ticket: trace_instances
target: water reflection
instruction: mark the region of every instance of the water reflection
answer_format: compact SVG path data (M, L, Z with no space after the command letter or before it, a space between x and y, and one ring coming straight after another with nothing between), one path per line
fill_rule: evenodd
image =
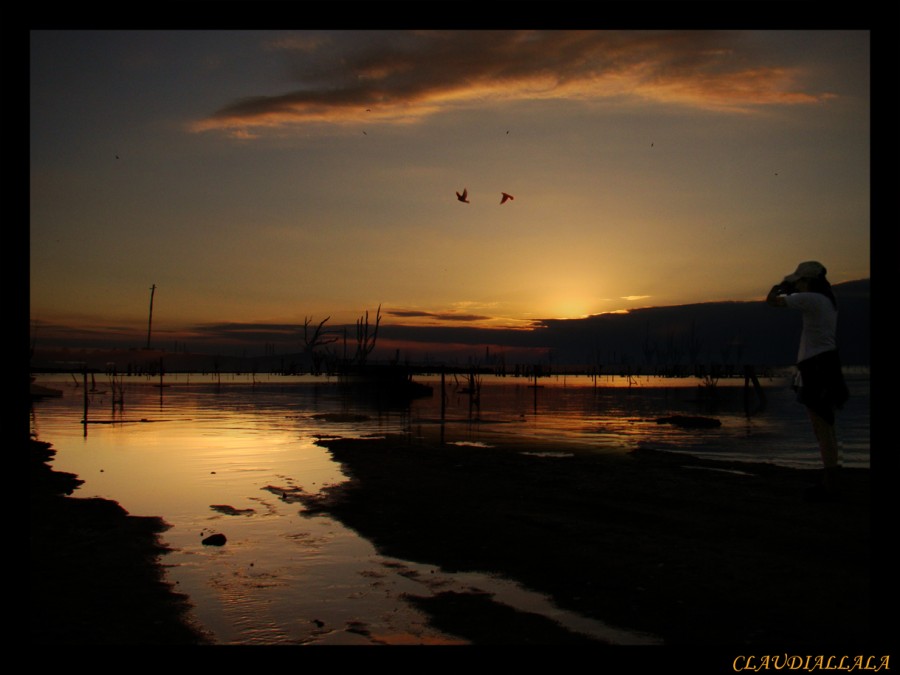
M162 516L172 526L163 539L178 550L166 558L171 579L194 600L197 618L224 644L438 644L455 639L430 628L424 617L402 600L403 593L420 594L467 584L504 595L504 601L548 613L547 602L502 580L441 574L435 569L383 558L364 540L329 518L305 516L297 497L347 480L317 439L328 436L355 437L402 433L450 444L474 445L488 452L495 443L523 438L545 442L549 453L559 439L600 452L625 452L639 445L754 461L772 461L795 466L817 466L818 456L802 410L782 382L765 382L766 411L748 417L743 382L705 390L692 380L673 387L650 379L544 378L537 382L521 378L426 378L435 393L400 406L350 397L328 378L167 375L165 380L131 377L116 386L45 376L46 382L63 389L64 396L37 401L32 410L32 431L58 449L53 468L74 473L86 482L75 495L113 498L134 515ZM840 419L847 465L868 466L868 381L850 381L854 395ZM722 425L714 429L681 428L656 422L663 415L713 415ZM213 533L226 534L227 546L204 546L203 539ZM581 631L615 630L568 617ZM612 633L623 643L649 638Z

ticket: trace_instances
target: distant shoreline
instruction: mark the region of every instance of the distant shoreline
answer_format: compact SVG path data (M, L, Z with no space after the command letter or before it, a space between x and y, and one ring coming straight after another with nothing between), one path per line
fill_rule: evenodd
M371 360L385 364L393 360L418 366L478 367L513 374L516 369L540 365L544 372L559 372L565 368L598 369L603 373L633 372L692 371L696 365L709 370L715 365L738 373L745 363L760 369L788 367L795 362L800 326L800 314L767 306L760 296L760 301L713 301L683 305L640 308L624 313L607 313L572 319L539 319L529 328L479 328L473 325L425 326L386 323L381 326ZM311 355L303 353L303 325L252 323L194 327L189 335L179 336L176 329L159 322L160 335L147 349L144 329L107 333L100 329L86 333L77 327L36 323L32 326L33 366L45 365L50 361L87 361L87 367L102 369L112 360L121 374L129 366L142 369L158 366L162 357L166 370L288 372L312 370ZM845 365L868 367L871 363L870 279L833 284L839 304L838 343ZM355 326L326 326L334 333L355 335ZM343 350L335 348L330 357L340 359Z

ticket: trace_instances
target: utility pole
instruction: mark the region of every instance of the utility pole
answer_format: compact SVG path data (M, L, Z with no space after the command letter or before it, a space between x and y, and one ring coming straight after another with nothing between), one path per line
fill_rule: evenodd
M150 350L151 338L152 317L153 307L153 300L156 287L154 283L151 288L149 315L148 325L147 342L146 349Z

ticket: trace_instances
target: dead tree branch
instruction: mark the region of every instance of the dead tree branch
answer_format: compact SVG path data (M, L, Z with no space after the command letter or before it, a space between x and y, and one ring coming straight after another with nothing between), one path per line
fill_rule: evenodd
M322 320L315 328L311 330L312 318L307 316L304 320L303 343L304 352L310 356L312 365L312 372L318 375L321 371L321 366L327 355L327 346L337 341L338 336L324 329L325 325L330 318L330 316Z
M381 319L380 311L381 305L379 304L376 315L376 319L374 327L370 333L369 314L368 309L363 317L359 318L356 323L357 347L355 358L356 363L361 366L365 364L369 356L374 349L376 344L378 331Z

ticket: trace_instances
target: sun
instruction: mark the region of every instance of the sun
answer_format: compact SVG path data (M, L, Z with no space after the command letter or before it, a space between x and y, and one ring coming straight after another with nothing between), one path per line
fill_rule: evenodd
M582 289L577 292L555 294L547 299L542 305L548 308L548 318L563 319L573 319L584 318L596 312L596 304L594 299L584 294Z

